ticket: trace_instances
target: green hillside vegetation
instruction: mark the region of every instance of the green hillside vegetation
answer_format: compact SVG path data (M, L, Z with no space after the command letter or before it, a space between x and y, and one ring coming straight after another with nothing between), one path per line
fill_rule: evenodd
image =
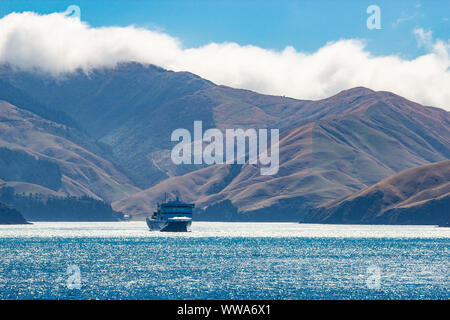
M46 198L40 194L16 194L13 187L4 187L0 189L0 200L9 206L21 212L25 218L31 221L118 221L123 219L123 213L114 211L111 206L103 201L84 196L80 197L58 197L50 196Z

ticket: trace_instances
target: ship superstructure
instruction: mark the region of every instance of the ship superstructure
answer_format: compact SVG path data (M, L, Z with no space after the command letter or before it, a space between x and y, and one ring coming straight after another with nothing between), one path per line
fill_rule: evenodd
M185 232L189 231L192 223L192 219L193 209L195 206L194 204L186 203L178 199L178 196L177 199L172 201L167 201L163 203L157 205L157 210L150 216L145 219L150 230L154 231L171 232Z

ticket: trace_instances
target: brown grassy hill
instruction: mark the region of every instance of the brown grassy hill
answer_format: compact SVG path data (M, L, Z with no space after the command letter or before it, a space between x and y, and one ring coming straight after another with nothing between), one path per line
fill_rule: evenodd
M62 192L58 192L40 185L38 184L34 184L25 182L15 181L10 181L4 182L0 181L0 189L6 187L10 187L14 188L15 193L28 195L31 194L38 194L42 195L43 199L46 200L49 196L58 197L64 197L68 195Z
M450 212L449 208L450 202L450 159L436 163L429 164L405 170L361 191L337 201L330 202L310 212L303 221L307 222L344 223L378 223L401 224L446 224L450 218Z
M432 162L440 161L450 157L450 114L440 109L425 107L390 93L374 91L360 88L345 91L331 98L314 103L308 102L309 106L320 105L314 113L319 119L285 129L282 133L280 144L280 170L276 176L261 176L257 167L252 165L234 166L219 165L200 169L186 175L172 178L128 198L114 203L115 210L131 211L135 214L144 214L152 210L154 204L162 199L164 192L170 193L178 189L187 200L196 202L198 207L202 209L219 202L229 199L240 212L245 212L250 219L276 219L289 214L293 220L299 217L311 207L351 194L405 169ZM224 174L228 178L220 180L221 188L205 188L206 177L221 178ZM296 115L299 121L308 117L303 110L304 116ZM222 172L229 172L234 167L233 174L226 174ZM323 112L329 115L318 116Z
M169 177L182 175L202 168L201 166L172 166L169 155L173 144L170 140L171 132L178 128L186 128L192 130L194 120L202 120L204 129L213 128L279 128L282 133L306 124L327 119L328 125L333 125L332 121L340 121L343 116L360 117L376 103L381 103L380 107L392 108L406 116L411 109L416 116L414 120L416 128L424 124L429 129L436 121L436 116L441 117L440 110L423 109L419 111L419 105L389 93L375 92L369 89L360 87L344 91L332 97L317 101L309 101L259 94L255 92L216 85L209 81L187 72L174 72L153 66L134 63L121 63L116 68L96 69L87 74L80 71L69 74L57 79L42 74L29 72L19 72L6 67L0 68L0 79L27 94L34 100L50 108L68 114L94 138L110 146L114 156L114 162L122 166L135 185L141 188L148 188ZM422 164L412 158L413 165ZM446 139L447 132L439 137Z
M28 111L19 108L4 101L0 101L0 146L18 152L24 152L36 158L57 164L62 175L60 189L53 191L69 195L78 196L85 195L110 201L116 200L136 192L139 188L133 187L127 177L116 168L113 164L80 146L71 139L72 129L63 125L42 118ZM23 192L36 189L29 184L20 186ZM19 163L18 168L23 167Z

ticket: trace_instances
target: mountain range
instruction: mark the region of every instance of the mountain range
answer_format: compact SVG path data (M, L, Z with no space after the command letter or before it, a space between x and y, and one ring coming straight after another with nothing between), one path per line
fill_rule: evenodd
M166 194L173 195L178 191L184 200L196 202L196 217L200 219L223 219L277 221L297 221L305 217L314 208L361 191L403 170L450 159L450 113L441 109L421 105L389 92L379 92L360 87L343 91L327 99L314 101L267 95L218 85L187 72L171 72L155 66L135 63L121 63L116 68L92 70L88 73L80 71L56 77L36 71L28 72L5 66L0 67L0 148L11 160L8 169L0 170L0 178L4 183L24 192L86 196L112 202L113 208L138 217L148 214ZM203 120L203 130L211 128L276 128L280 130L280 169L275 176L261 176L257 165L173 165L169 153L174 144L170 139L171 132L178 128L192 129L194 120ZM35 178L22 171L35 170L49 179Z

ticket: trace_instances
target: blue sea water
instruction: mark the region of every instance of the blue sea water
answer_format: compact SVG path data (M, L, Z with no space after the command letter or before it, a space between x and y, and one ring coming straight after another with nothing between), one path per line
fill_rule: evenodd
M387 226L307 225L288 223L216 223L194 222L192 233L164 233L148 231L144 222L122 222L118 223L38 223L20 226L0 226L0 299L449 299L449 277L450 229L431 226ZM78 286L73 286L73 266L80 271Z

